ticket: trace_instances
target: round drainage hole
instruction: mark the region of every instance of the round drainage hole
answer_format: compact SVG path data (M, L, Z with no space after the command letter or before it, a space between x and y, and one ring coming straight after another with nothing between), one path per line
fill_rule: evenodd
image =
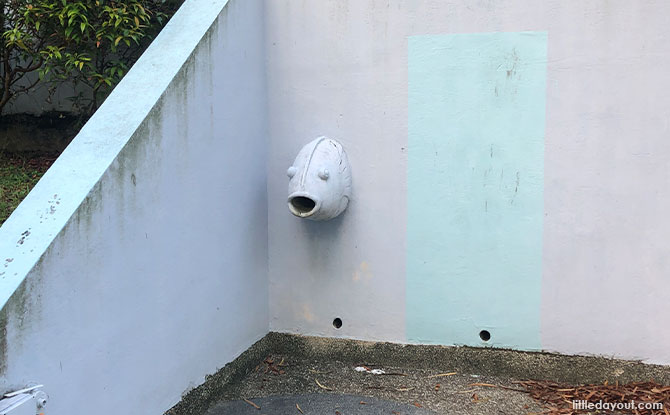
M491 337L491 336L490 332L486 330L482 330L481 332L480 330L479 337L484 341L489 341Z
M336 329L340 329L342 326L342 320L338 317L334 319L332 324Z

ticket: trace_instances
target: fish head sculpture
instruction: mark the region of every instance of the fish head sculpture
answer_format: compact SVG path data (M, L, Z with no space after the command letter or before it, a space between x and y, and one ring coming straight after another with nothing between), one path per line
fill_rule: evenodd
M346 152L343 147L338 141L325 137L319 137L306 145L301 149L292 165L288 168L287 173L289 179L288 194L288 206L291 213L297 217L313 220L328 220L338 216L347 208L351 195L351 169Z

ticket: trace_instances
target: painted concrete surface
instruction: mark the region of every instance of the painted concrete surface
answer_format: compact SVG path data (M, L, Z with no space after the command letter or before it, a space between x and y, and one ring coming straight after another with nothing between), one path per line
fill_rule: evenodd
M386 3L375 12L368 1L335 1L301 2L279 0L266 3L266 35L270 149L268 165L269 253L271 330L381 340L405 341L405 213L407 61L405 53L394 53L407 46L396 13L387 13ZM338 140L346 149L352 168L352 196L347 210L337 218L327 222L313 223L294 217L286 207L286 170L302 146L322 135ZM332 324L335 317L341 318L343 325L338 331Z
M545 217L542 312L543 346L547 349L570 353L604 354L670 364L670 332L666 329L670 306L665 294L670 291L670 259L668 246L670 199L670 87L665 71L670 65L670 29L667 24L670 12L666 2L602 2L575 5L576 10L553 10L550 21L554 27L570 27L570 36L560 34L559 30L549 31L549 66L547 90L547 135L545 159Z
M412 342L448 344L487 345L540 349L540 326L539 313L541 296L545 95L546 73L546 32L502 33L412 36L409 40L409 75L407 277L407 337ZM441 324L435 324L435 316L439 316ZM490 334L481 338L482 329Z
M665 236L670 225L664 216L670 204L668 179L670 85L663 74L670 63L668 19L670 12L663 1L536 2L517 0L471 2L458 0L388 1L381 0L301 2L278 0L267 3L266 14L270 142L268 171L270 294L271 329L285 332L406 342L413 339L412 328L416 323L442 331L450 316L437 314L415 321L424 304L405 289L407 282L420 280L406 261L411 235L421 232L412 226L422 219L412 211L414 189L408 179L409 36L490 33L543 32L547 35L546 102L544 137L544 180L530 182L536 194L544 194L542 242L530 247L532 264L518 265L534 271L503 288L519 290L504 303L518 299L529 307L521 326L538 328L539 337L525 329L503 340L507 346L573 353L602 354L670 364L670 338L661 317L670 314L670 306L660 293L670 290ZM311 225L291 216L285 206L285 170L300 147L321 134L336 138L346 147L354 173L351 205L340 220ZM476 292L462 292L463 309L481 304ZM448 345L464 340L461 332L447 338L446 333L438 339ZM613 315L616 301L635 305ZM541 286L538 290L537 250L541 249ZM338 330L330 325L334 317L341 317L344 325ZM527 243L538 238L538 229L533 226ZM537 199L534 206L531 221L537 221ZM438 286L425 287L428 297ZM502 238L523 239L508 232ZM486 327L487 321L476 321L476 327Z
M3 390L33 382L43 383L50 398L48 414L160 414L179 401L182 393L197 385L268 332L265 86L263 64L262 1L189 0L0 231L2 259L2 309L1 386Z

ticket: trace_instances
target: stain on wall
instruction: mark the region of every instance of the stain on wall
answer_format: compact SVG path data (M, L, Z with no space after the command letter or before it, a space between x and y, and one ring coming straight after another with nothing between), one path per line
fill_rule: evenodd
M408 43L409 71L407 270L407 336L410 342L477 345L483 344L530 349L540 349L540 307L542 263L543 191L546 68L547 64L547 34L542 32L520 32L411 36Z

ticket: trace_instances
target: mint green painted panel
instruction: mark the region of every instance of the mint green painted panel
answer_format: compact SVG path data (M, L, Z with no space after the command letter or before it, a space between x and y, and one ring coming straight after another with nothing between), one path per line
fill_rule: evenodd
M410 342L498 346L529 349L540 349L540 311L542 255L546 53L547 35L543 32L521 32L414 36L409 38L408 218L407 243L407 335ZM489 330L491 341L480 341L480 330Z

